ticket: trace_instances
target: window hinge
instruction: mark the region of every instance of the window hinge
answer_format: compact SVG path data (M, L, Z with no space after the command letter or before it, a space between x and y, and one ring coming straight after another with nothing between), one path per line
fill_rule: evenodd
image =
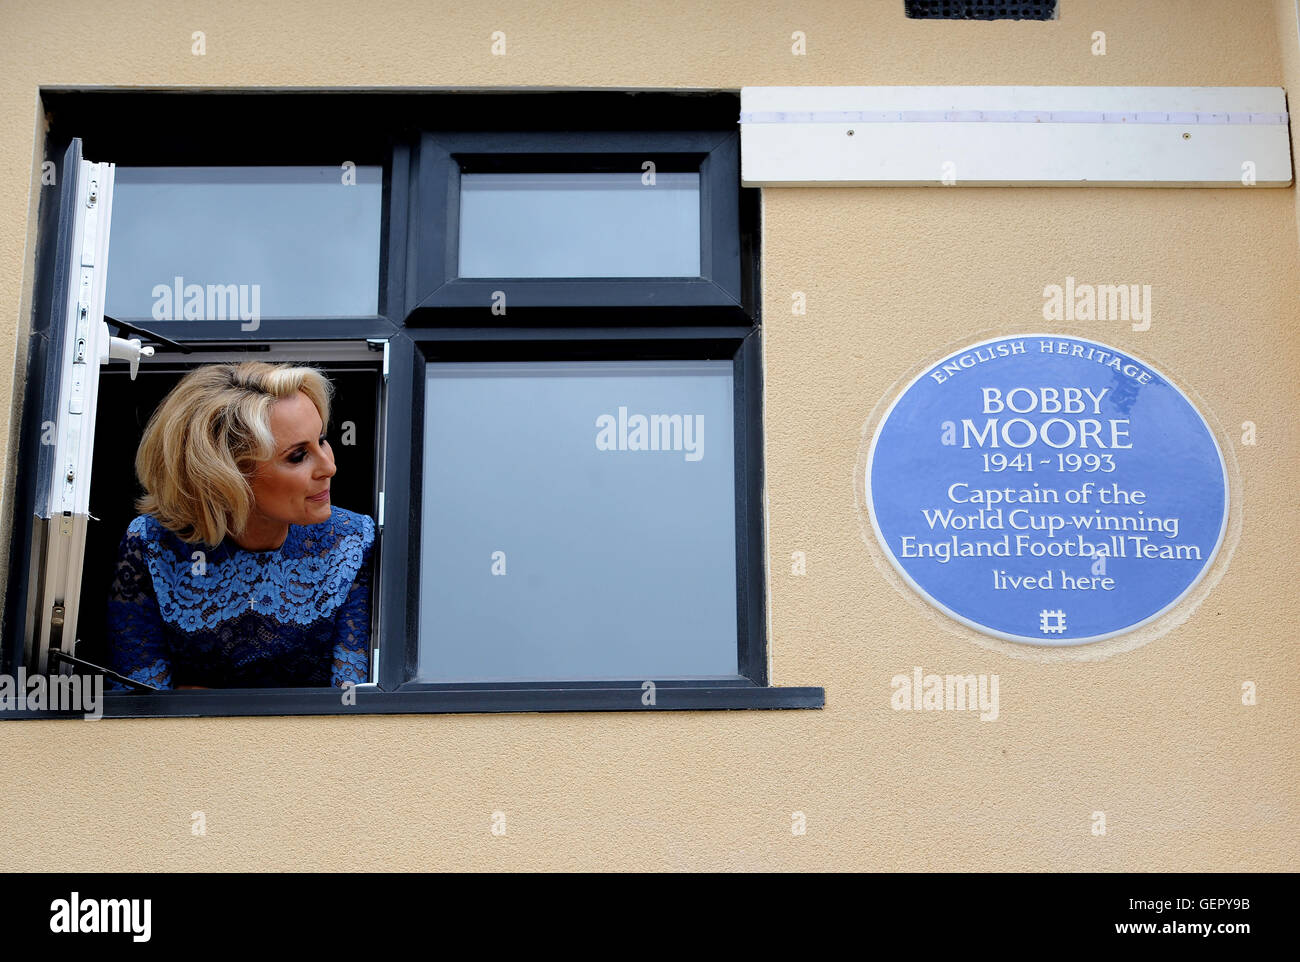
M385 496L382 490L378 495L377 518L377 531L382 532L384 525L384 514Z

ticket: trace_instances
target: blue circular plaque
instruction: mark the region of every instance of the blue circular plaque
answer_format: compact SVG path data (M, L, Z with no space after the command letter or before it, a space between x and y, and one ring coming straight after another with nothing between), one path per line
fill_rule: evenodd
M1062 647L1103 640L1153 621L1183 598L1208 570L1223 540L1228 517L1228 481L1224 458L1206 421L1181 391L1151 366L1107 345L1075 337L1043 334L1004 337L975 344L927 368L909 384L881 419L872 440L866 467L866 501L875 533L892 564L929 602L968 626L998 638Z

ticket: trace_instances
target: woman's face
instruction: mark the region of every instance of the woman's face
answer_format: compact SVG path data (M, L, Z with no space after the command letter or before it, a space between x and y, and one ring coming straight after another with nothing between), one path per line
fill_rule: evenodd
M254 515L263 522L309 525L328 520L331 514L330 479L336 472L332 451L322 432L322 421L314 405L305 393L299 391L292 397L279 400L271 408L270 425L275 441L274 453L271 460L257 463L250 481L255 500Z

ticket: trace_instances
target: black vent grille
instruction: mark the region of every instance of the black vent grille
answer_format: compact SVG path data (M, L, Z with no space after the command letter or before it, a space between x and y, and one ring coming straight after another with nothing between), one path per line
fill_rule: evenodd
M1015 20L1050 20L1055 18L1056 0L905 0L906 18L919 19L961 19L984 20L1006 19Z

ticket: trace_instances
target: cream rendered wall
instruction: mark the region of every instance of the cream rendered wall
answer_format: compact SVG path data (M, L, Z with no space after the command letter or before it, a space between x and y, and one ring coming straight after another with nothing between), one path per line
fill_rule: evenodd
M1288 109L1300 114L1300 0L1275 0L1277 16L1277 29L1282 69L1282 84L1288 92ZM1300 126L1292 122L1291 127L1293 164L1300 155ZM1297 197L1297 228L1300 229L1300 193Z
M764 289L773 681L826 687L825 711L136 720L0 723L0 869L704 868L1233 870L1294 868L1299 844L1296 670L1296 373L1300 363L1296 200L1292 189L784 189L764 191ZM0 332L0 398L12 398L29 322L41 86L730 88L793 84L1300 85L1292 0L1064 0L1057 23L906 22L901 1L773 3L747 0L662 7L616 3L267 3L3 2L0 15ZM1235 449L1245 518L1230 566L1187 622L1136 650L1088 663L1012 656L975 644L891 585L861 537L852 484L862 429L871 410L911 366L979 333L1041 329L1042 288L1069 275L1083 282L1152 284L1154 321L1144 334L1119 321L1060 326L1138 353L1197 394ZM889 679L918 665L927 671L999 674L1001 716L993 723L960 713L893 713ZM1238 446L1242 420L1258 424L1259 445ZM788 574L793 550L808 552L807 577ZM494 838L488 823L494 810L507 813L508 835ZM1258 683L1259 705L1241 705L1241 681ZM494 30L506 31L507 56L488 55ZM793 290L808 293L808 315L790 315ZM807 33L808 56L790 55L793 30ZM1108 54L1091 55L1092 31L1106 31ZM193 31L206 32L207 55L191 55ZM1090 833L1095 810L1107 812L1106 836ZM207 836L190 834L194 811L206 813ZM793 811L806 813L807 835L791 835ZM0 424L0 443L13 459L10 424Z

